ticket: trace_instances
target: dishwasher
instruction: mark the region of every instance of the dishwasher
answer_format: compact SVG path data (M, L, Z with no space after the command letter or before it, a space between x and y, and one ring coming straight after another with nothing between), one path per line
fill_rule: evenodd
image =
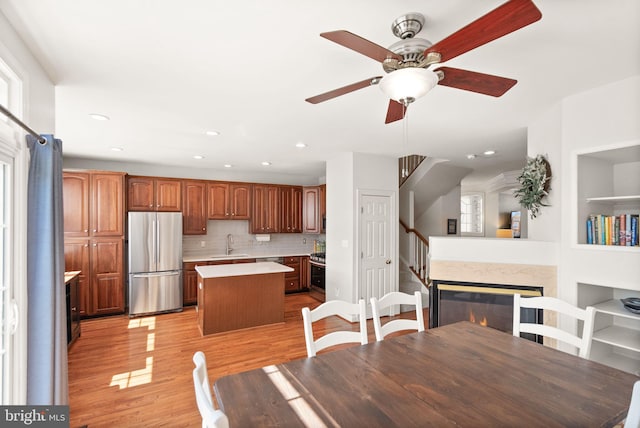
M274 263L284 264L284 257L264 257L262 258L256 258L256 261L257 263L262 262L276 262Z

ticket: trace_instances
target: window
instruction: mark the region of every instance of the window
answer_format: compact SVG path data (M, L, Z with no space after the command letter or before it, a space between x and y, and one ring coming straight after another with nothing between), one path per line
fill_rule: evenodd
M484 205L483 200L485 196L481 193L470 193L461 195L461 234L469 236L484 236Z
M0 113L0 386L0 405L16 405L25 404L26 396L26 256L27 180L28 158L22 132L16 132L19 128ZM4 61L0 58L0 103L20 118L22 111L22 81Z

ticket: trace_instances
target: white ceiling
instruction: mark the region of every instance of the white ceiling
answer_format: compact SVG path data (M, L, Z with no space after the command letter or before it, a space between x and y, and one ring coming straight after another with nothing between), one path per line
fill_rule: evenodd
M421 12L428 20L419 36L435 43L501 4L504 0L399 0L389 1L353 0L299 1L130 0L0 0L0 8L49 74L56 87L56 135L63 140L66 156L121 160L220 170L225 163L233 164L236 172L264 171L261 161L272 161L269 171L307 176L323 176L325 161L339 152L364 152L400 156L411 152L450 160L455 165L481 169L500 163L522 159L526 153L526 125L563 97L640 73L640 2L636 0L534 0L543 16L540 21L453 59L446 65L517 79L519 83L500 99L440 86L410 106L407 120L384 125L388 101L378 87L369 87L314 106L303 99L383 73L380 63L318 36L321 32L345 29L387 48L397 40L390 30L392 20L407 12ZM488 149L497 150L497 156L469 161L464 155ZM101 123L87 116L99 112L112 119ZM207 137L205 130L220 130L221 136ZM295 148L297 142L308 144L306 149ZM113 146L125 149L121 153L110 150Z

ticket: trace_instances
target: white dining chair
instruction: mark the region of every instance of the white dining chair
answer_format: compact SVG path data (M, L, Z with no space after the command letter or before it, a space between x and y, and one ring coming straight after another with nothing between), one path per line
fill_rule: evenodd
M211 389L208 378L207 368L205 354L201 351L197 351L192 358L195 365L193 372L193 378L197 405L202 418L202 428L228 428L229 424L228 419L224 412L214 407L211 393Z
M593 333L595 312L595 308L589 306L583 309L577 307L557 298L551 297L532 297L524 298L519 294L515 294L514 299L513 322L513 335L519 337L521 332L535 334L549 337L574 346L578 349L580 358L589 358ZM570 316L576 319L583 321L583 327L580 335L575 335L559 328L542 324L530 323L523 323L520 318L521 308L529 308L555 311L556 313Z
M633 387L629 410L626 419L624 423L624 428L640 428L640 381L636 381Z
M371 303L376 340L381 341L390 333L406 330L416 330L419 332L425 331L422 307L422 295L420 291L416 291L413 295L400 292L391 292L386 294L379 299L373 297L370 299ZM383 325L381 319L381 313L386 309L395 305L409 305L415 307L416 319L395 319L387 322Z
M368 343L366 320L366 305L364 299L360 299L358 303L350 303L339 300L326 301L311 311L308 307L302 309L303 320L305 339L308 357L315 357L317 352L326 348L337 345L347 343L360 343L363 345ZM314 340L313 329L313 323L331 316L339 316L349 321L355 316L357 316L360 324L360 331L345 330L330 332Z

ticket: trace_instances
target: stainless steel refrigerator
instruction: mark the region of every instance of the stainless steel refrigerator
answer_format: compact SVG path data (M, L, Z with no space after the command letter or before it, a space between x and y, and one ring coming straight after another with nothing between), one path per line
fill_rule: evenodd
M182 290L182 212L128 212L128 270L129 316L182 310L183 295Z

